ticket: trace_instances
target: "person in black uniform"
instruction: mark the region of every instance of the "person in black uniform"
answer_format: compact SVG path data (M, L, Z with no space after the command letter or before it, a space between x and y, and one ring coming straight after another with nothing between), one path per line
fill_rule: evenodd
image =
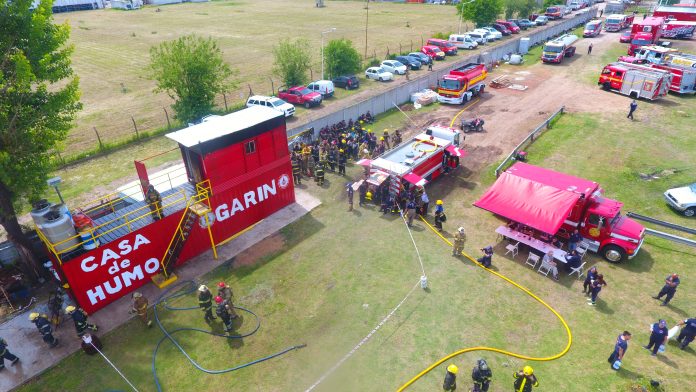
M294 154L291 163L292 161L292 168L293 178L296 186L297 185L301 185L301 170L298 157Z
M13 365L20 360L16 355L12 354L7 348L8 344L3 338L0 338L0 370L5 368L4 359L11 361L11 365Z
M581 258L577 251L573 249L570 253L565 255L566 264L567 268L576 268L580 266L581 262Z
M676 340L680 343L680 349L684 350L694 339L696 335L696 318L691 318L685 320L678 323L679 326L684 326L681 331Z
M662 296L666 296L661 306L666 306L670 301L676 292L677 288L680 283L679 275L675 273L674 274L667 276L665 280L665 284L661 290L657 295L652 298L660 300Z
M97 332L98 328L96 325L88 323L87 320L88 315L85 311L80 308L70 305L65 308L66 314L70 315L74 322L75 327L78 338L84 335L86 330L90 329Z
M625 331L618 336L615 345L614 350L608 359L610 366L613 370L619 370L613 366L616 361L622 362L625 354L628 348L628 343L632 336L630 332Z
M341 175L345 175L346 173L346 167L347 159L346 154L342 148L340 151L339 149L338 162L338 166L339 174Z
M481 250L484 254L483 256L476 260L480 263L480 264L489 269L492 264L493 249L491 245L486 247L481 249Z
M492 376L492 372L486 363L485 359L479 359L476 366L472 370L472 378L474 385L472 392L487 392L489 389Z
M199 292L198 297L199 306L204 313L204 321L209 322L217 318L212 314L212 302L213 296L209 289L206 285L201 285L198 289Z
M589 296L591 294L590 287L591 283L596 277L598 273L597 267L593 266L588 272L586 276L586 278L583 283L583 293L585 293Z
M319 162L316 166L315 173L315 179L316 183L320 186L324 186L325 176L324 167L323 163Z
M458 369L456 365L452 364L447 367L445 377L443 383L443 391L456 391L456 376Z
M335 168L337 160L337 149L332 147L329 151L329 156L328 158L330 171L335 172Z
M668 339L668 328L665 320L659 320L659 323L654 323L651 327L651 333L648 345L642 347L652 351L652 356L656 356L660 346L666 346Z
M525 366L522 370L512 374L515 380L514 383L515 392L531 392L534 387L538 387L539 383L537 377L533 373L533 368L530 366Z
M232 321L232 317L229 310L228 302L221 297L216 295L215 300L217 304L216 310L216 314L221 318L224 324L226 332L231 332L233 329Z
M155 189L153 185L149 184L146 195L146 199L148 203L150 209L152 213L152 218L156 221L162 219L162 199L160 193Z
M42 336L43 341L48 344L52 348L58 344L58 340L52 334L52 329L51 324L46 315L34 312L29 315L30 322L34 323L38 330Z

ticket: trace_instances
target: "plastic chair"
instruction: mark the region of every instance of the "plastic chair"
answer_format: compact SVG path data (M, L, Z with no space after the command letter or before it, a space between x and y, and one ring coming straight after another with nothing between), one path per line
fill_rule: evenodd
M581 260L583 259L588 250L588 246L586 243L582 242L580 243L579 243L576 249L576 250L578 254L581 258Z
M542 262L538 270L539 273L547 277L550 272L550 268L552 267L550 264Z
M537 265L540 260L540 256L530 251L528 257L526 261L526 264L531 266L533 270L534 269L535 269Z
M580 280L584 273L584 267L586 264L586 262L583 262L579 267L575 268L572 268L571 266L571 271L569 274L569 276L573 274L573 273L577 273L578 275L578 280L579 278Z
M512 257L515 258L518 253L519 246L519 242L518 241L515 245L511 244L506 245L505 249L508 251L504 254L506 255L510 253L512 253Z

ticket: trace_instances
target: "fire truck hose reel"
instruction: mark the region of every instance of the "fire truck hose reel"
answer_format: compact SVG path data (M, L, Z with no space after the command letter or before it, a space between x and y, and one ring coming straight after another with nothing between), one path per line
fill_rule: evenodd
M196 369L208 374L220 374L232 372L238 370L263 362L282 355L294 350L306 347L306 344L295 345L275 353L243 364L228 368L216 370L207 369L203 367L192 358L173 336L176 333L187 331L198 332L220 337L227 339L241 339L252 335L256 333L260 327L260 319L255 313L248 309L238 306L234 306L234 308L248 313L254 316L256 320L255 327L249 332L243 334L235 335L220 334L208 330L189 327L185 327L179 328L169 331L163 326L158 314L157 305L161 305L166 309L172 311L180 311L199 310L199 306L185 307L176 307L169 305L167 301L182 297L196 291L198 286L196 282L190 280L188 281L183 281L169 288L159 296L153 307L154 318L158 326L165 335L158 342L153 352L152 363L152 371L155 384L157 388L158 392L162 392L162 387L157 376L156 365L156 359L158 351L162 343L166 340L170 340L175 347L179 350ZM181 290L175 293L172 292L181 288Z

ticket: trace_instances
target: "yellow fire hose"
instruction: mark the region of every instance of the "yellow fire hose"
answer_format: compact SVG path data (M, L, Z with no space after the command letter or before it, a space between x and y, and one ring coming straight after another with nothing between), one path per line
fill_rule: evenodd
M444 362L465 353L477 351L485 351L494 352L525 360L534 361L551 361L559 358L565 355L569 350L572 344L572 334L568 325L561 315L554 309L540 298L524 287L501 274L494 271L483 266L470 256L464 252L462 254L476 265L488 272L504 280L513 285L543 305L553 313L560 321L564 327L568 337L568 341L566 347L559 353L555 355L546 357L535 357L519 354L496 348L481 346L461 349L446 356L437 361L421 372L399 388L397 392L403 391L422 377ZM436 234L446 243L450 246L454 245L436 230L421 216L421 220Z

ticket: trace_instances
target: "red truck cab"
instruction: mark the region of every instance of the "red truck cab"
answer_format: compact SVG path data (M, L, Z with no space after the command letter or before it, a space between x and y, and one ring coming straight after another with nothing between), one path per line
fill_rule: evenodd
M322 94L313 91L304 86L296 86L289 88L280 88L278 92L278 98L285 100L287 102L299 105L302 105L307 108L320 105L322 101Z
M621 215L622 203L605 197L598 183L525 163L517 162L502 174L474 205L544 233L564 239L568 239L573 230L577 229L590 250L599 253L607 260L614 263L633 258L639 251L642 245L645 233L643 226L631 219Z
M425 54L431 58L431 59L438 60L444 60L445 56L445 52L442 51L439 47L432 45L426 45L421 48L421 52Z
M560 7L556 6L552 6L547 8L545 14L543 14L551 19L561 19L563 16L563 9Z
M457 46L453 43L446 40L440 39L430 38L426 43L426 45L431 46L436 46L447 55L455 55L459 52Z
M483 93L485 86L483 82L488 74L484 64L474 63L469 63L450 71L450 73L443 76L438 82L438 100L440 103L457 104L461 104L469 101L472 97Z
M633 24L631 32L633 36L628 51L628 55L633 55L638 48L645 46L656 44L661 37L664 27L665 19L662 17L649 17L639 22Z

